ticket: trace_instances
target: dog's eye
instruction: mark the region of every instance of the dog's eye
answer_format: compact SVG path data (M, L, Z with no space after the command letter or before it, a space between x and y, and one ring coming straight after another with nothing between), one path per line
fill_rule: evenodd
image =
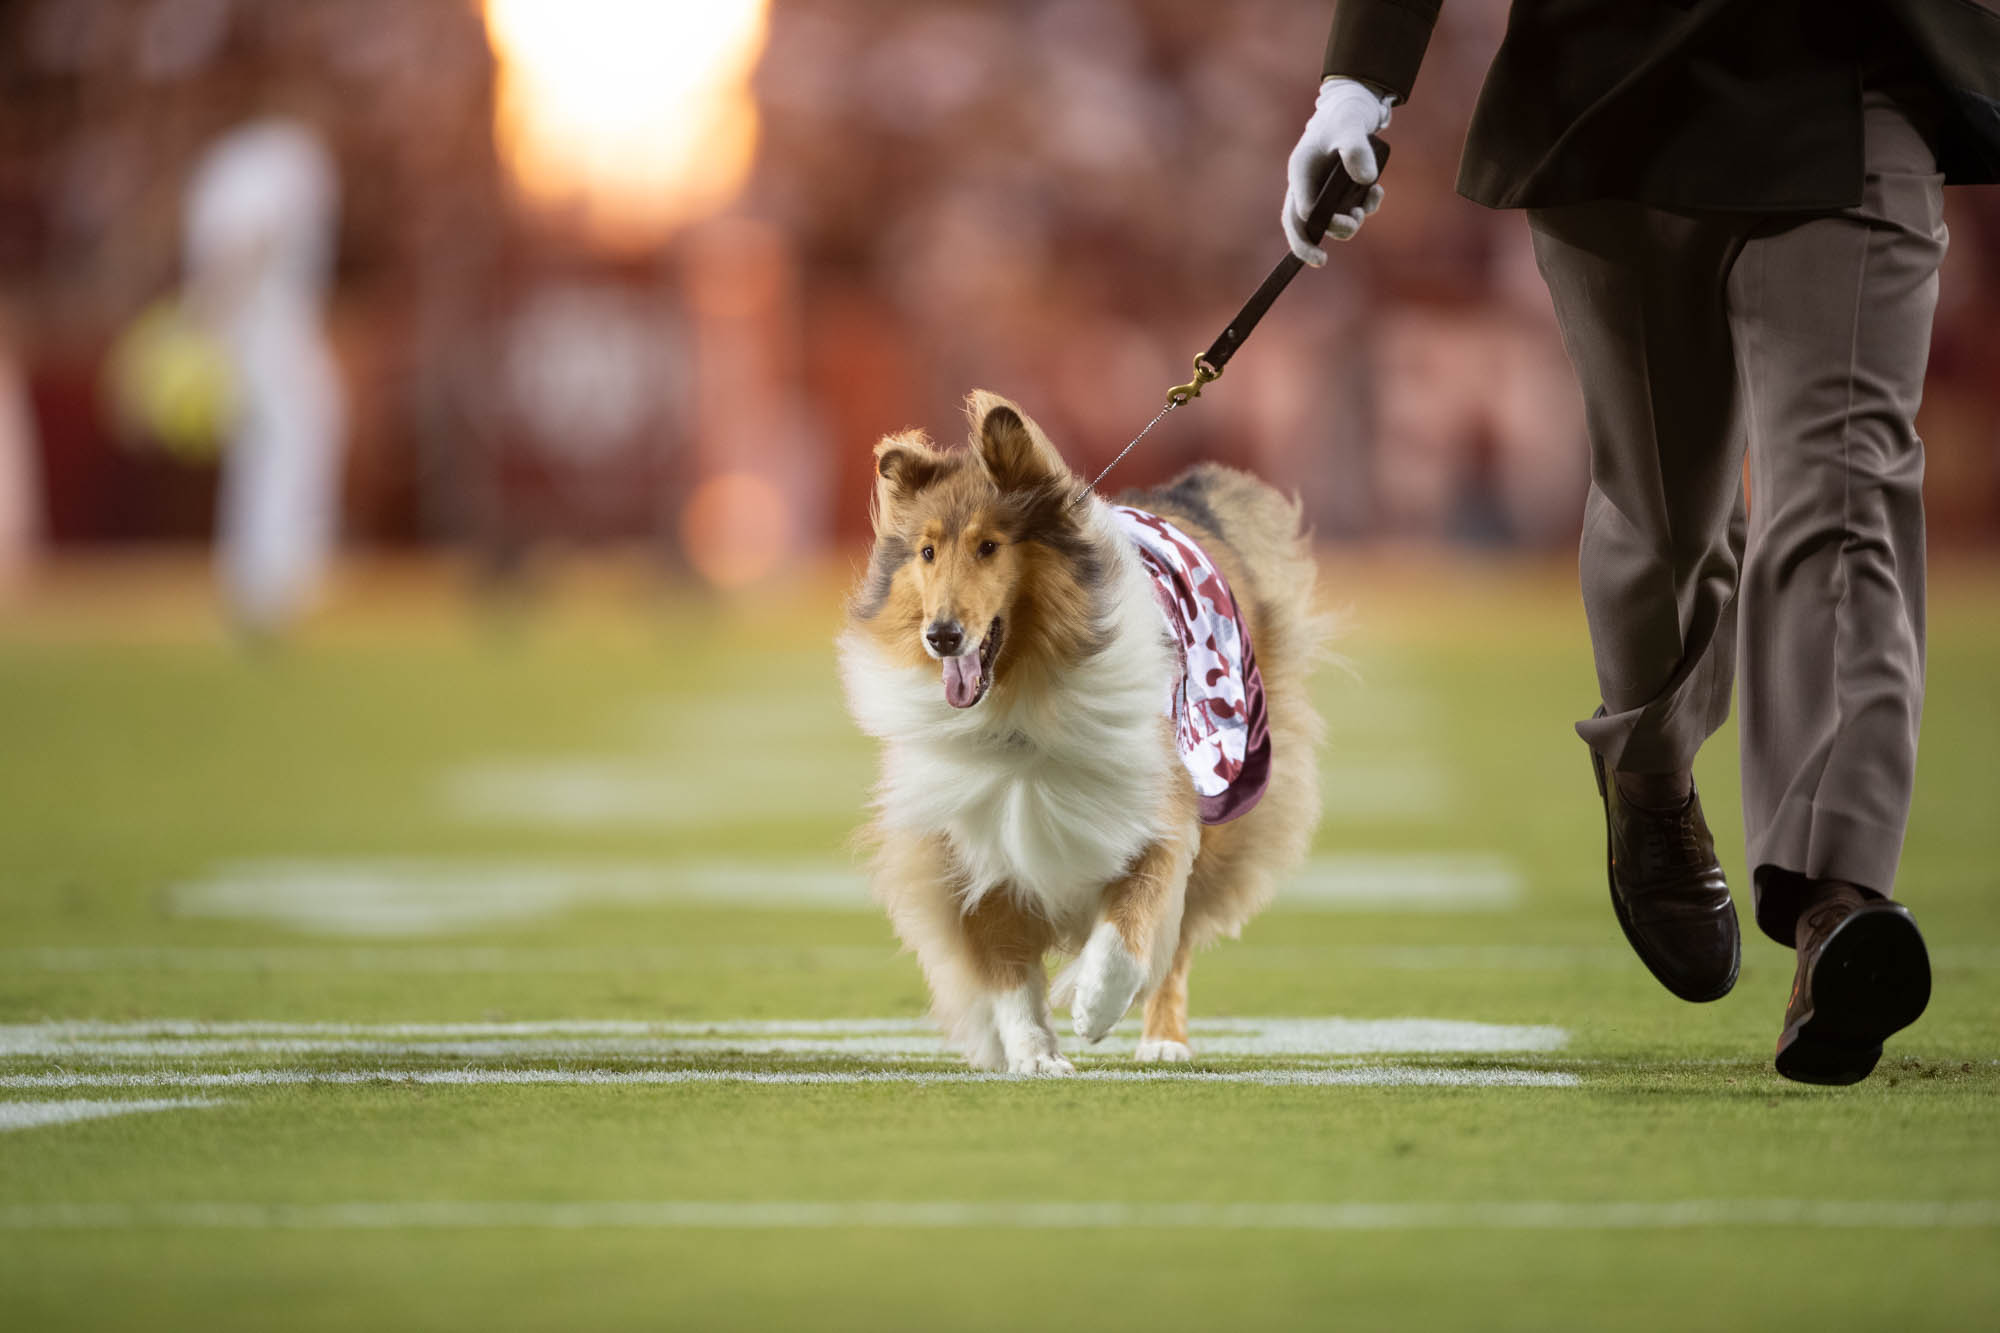
M935 558L935 551L933 546L927 545L921 548L920 554L923 560L928 563L933 562Z
M997 550L997 543L993 541L990 540L981 542L978 548L978 555L982 558L990 556Z

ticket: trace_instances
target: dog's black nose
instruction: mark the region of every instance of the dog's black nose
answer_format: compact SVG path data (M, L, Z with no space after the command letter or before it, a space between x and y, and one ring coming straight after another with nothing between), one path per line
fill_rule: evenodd
M957 656L962 649L964 636L958 622L937 622L927 629L925 636L931 648L943 657Z

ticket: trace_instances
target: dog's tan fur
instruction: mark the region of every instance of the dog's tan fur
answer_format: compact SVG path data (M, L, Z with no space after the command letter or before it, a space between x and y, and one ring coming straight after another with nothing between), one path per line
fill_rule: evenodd
M1187 972L1191 953L1222 937L1235 938L1245 924L1271 901L1281 878L1297 868L1306 855L1321 812L1318 755L1325 728L1310 698L1309 674L1326 653L1332 620L1313 606L1317 571L1307 539L1301 533L1300 506L1246 473L1211 465L1193 470L1215 479L1209 507L1224 532L1170 497L1174 487L1130 497L1134 504L1161 514L1194 537L1226 576L1244 613L1264 683L1272 749L1270 784L1255 809L1233 822L1205 827L1187 886L1179 947L1169 972L1146 1009L1146 1037L1186 1042Z
M1227 577L1248 624L1264 683L1272 747L1270 782L1258 806L1233 822L1205 827L1196 821L1196 794L1174 751L1171 728L1163 716L1131 757L1132 768L1172 775L1148 789L1150 842L1080 910L1071 911L1024 884L973 885L948 836L875 823L874 887L901 938L916 953L931 987L938 1016L977 1065L1024 1067L977 1019L1001 994L1026 986L1042 1010L1043 959L1051 949L1076 950L1104 922L1145 969L1143 1053L1187 1040L1187 972L1192 954L1219 937L1236 935L1306 852L1320 810L1316 756L1323 729L1308 696L1308 677L1325 641L1325 623L1313 608L1314 566L1296 504L1247 474L1204 464L1157 490L1119 498L1162 515L1196 539ZM976 637L999 617L998 651L980 708L1025 718L1059 698L1055 686L1107 644L1107 598L1120 586L1106 574L1103 529L1093 527L1085 490L1035 425L1002 399L983 393L971 396L972 442L967 450L941 451L916 433L887 437L876 447L875 542L870 568L852 602L848 635L871 650L869 661L904 668L932 668L920 636L940 616L959 618Z

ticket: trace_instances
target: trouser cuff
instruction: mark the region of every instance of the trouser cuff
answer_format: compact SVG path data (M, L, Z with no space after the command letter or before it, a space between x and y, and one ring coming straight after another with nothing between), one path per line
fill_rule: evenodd
M1642 773L1672 773L1690 770L1701 745L1714 728L1705 717L1684 705L1676 696L1651 705L1618 713L1600 713L1575 724L1576 733L1603 759L1608 770Z
M1788 947L1794 946L1796 921L1813 881L1835 879L1851 883L1886 898L1892 897L1906 829L1801 802L1782 807L1770 826L1749 836L1748 860L1753 869L1756 922L1765 935Z

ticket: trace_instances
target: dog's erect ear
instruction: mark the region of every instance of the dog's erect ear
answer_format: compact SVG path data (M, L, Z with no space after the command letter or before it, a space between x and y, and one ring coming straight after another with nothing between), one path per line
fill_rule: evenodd
M981 389L968 396L967 410L972 426L973 445L987 473L1004 492L1070 478L1069 470L1044 433L1011 402Z
M921 431L909 431L883 438L874 448L876 479L871 514L878 529L904 504L938 479L947 468L946 461Z

